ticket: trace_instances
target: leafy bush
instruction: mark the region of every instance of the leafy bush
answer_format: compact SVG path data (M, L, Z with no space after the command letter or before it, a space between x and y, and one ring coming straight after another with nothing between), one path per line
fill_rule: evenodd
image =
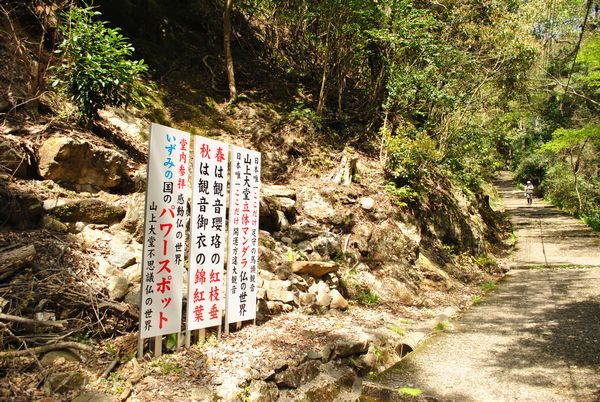
M62 63L53 69L55 78L52 85L58 88L69 97L78 109L81 121L88 124L96 117L99 109L109 106L143 105L143 93L144 87L138 79L149 69L143 61L130 61L134 49L118 28L108 28L105 22L95 20L101 14L90 7L73 7L63 15L63 23L59 26L64 38L56 51L62 55Z
M422 178L428 176L431 172L436 164L440 162L441 156L437 150L436 142L424 132L418 132L414 133L400 133L398 135L388 137L386 143L386 148L388 153L388 157L385 169L388 177L392 178L398 186L409 185L414 188L417 188Z
M585 223L589 226L594 230L596 231L600 231L600 209L595 210L588 213L584 213L580 216L584 223Z

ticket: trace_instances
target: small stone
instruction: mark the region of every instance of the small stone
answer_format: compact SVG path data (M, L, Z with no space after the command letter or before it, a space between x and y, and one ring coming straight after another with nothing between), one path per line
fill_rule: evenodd
M344 310L348 308L348 302L340 293L337 289L333 289L330 293L332 299L331 300L330 305L329 307L333 309Z
M367 211L371 211L374 207L375 202L372 198L368 197L362 197L359 202L361 207L361 208Z
M80 361L79 357L74 353L67 350L58 350L54 351L51 351L44 354L40 361L43 366L47 367L51 366L59 361L63 361L78 362Z
M42 216L42 227L48 230L62 233L66 233L68 231L68 227L63 223L58 220L47 215Z

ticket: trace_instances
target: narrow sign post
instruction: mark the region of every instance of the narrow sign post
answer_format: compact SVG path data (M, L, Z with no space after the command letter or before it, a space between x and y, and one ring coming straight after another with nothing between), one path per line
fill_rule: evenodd
M261 154L258 152L235 146L231 146L231 166L229 212L229 225L226 308L225 333L229 333L229 324L256 319L256 292L258 269L258 233Z
M194 140L194 159L192 180L191 233L188 277L187 314L187 331L197 330L220 325L222 317L226 229L226 208L228 153L228 145L224 143L207 138L196 136Z
M140 309L140 333L138 350L139 356L143 356L143 339L154 337L155 342L155 354L160 355L163 335L180 332L181 327L183 279L186 235L185 230L188 180L189 134L178 130L152 123L150 135L148 170L145 210L145 226L142 265L142 275Z

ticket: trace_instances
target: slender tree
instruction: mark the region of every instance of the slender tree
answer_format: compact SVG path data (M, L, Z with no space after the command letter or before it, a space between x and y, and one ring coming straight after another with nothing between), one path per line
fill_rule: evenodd
M224 30L224 44L226 67L228 80L230 99L231 103L237 98L237 94L232 53L231 52L231 19L230 17L233 6L233 0L226 0L225 10L223 14Z

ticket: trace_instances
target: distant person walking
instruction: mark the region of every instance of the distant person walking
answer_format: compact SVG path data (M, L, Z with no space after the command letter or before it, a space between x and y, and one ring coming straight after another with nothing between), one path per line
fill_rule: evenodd
M531 181L527 181L527 183L525 189L525 195L527 199L527 204L532 206L533 198L534 187Z

